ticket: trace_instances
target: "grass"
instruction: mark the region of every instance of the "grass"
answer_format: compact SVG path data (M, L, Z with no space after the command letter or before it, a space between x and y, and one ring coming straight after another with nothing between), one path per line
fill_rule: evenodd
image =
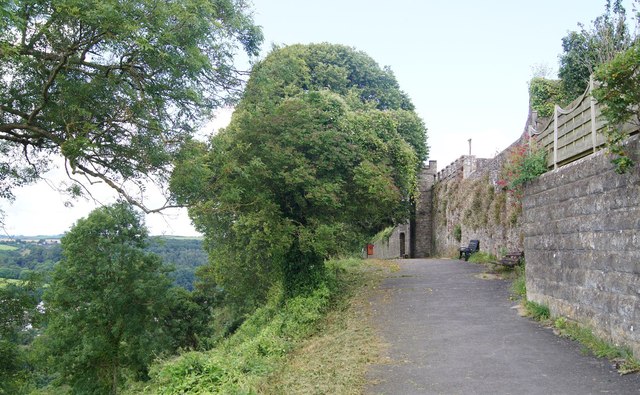
M515 275L515 277L511 284L511 290L512 294L524 300L526 297L526 286L525 267L523 264L518 266L514 267L513 271Z
M569 321L562 317L554 320L554 327L561 336L566 337L579 342L587 350L595 356L599 358L606 358L614 362L617 369L620 374L627 374L636 372L640 372L640 361L634 358L632 351L628 348L614 345L596 336L590 328Z
M476 263L484 264L487 263L493 263L497 261L497 259L494 255L484 251L480 251L473 253L469 258L469 262Z
M550 316L550 311L548 307L542 304L537 303L532 301L526 300L524 303L524 308L526 315L538 321L544 321L549 320Z
M372 270L364 271L358 270L359 275L349 278L349 293L354 295L342 300L327 316L321 324L321 329L313 336L301 342L298 348L291 353L286 364L264 381L260 389L260 393L277 394L361 394L365 383L365 372L367 365L377 360L382 347L373 329L367 324L369 315L368 290L372 290L381 279L382 270Z
M524 313L534 319L550 326L554 328L555 333L561 336L566 337L578 342L589 352L599 358L606 358L612 361L620 374L624 374L640 372L640 361L633 356L633 352L628 348L614 345L606 341L594 334L591 328L570 321L563 317L558 317L552 320L549 309L547 306L526 300L526 288L525 265L521 265L514 268L515 277L511 285L511 292L522 300L522 305Z
M364 383L364 374L367 364L376 358L378 347L376 338L366 319L367 303L364 290L373 288L383 277L381 268L359 259L342 259L327 263L328 279L311 293L283 301L281 289L274 288L268 302L245 321L238 331L209 351L185 353L169 360L161 361L151 368L151 382L133 384L128 393L171 394L207 394L224 393L241 394L264 393L361 393Z
M18 249L18 247L13 246L4 244L0 244L0 251L14 251Z
M621 375L638 372L640 372L640 361L633 357L633 353L629 348L617 346L606 341L594 334L591 328L569 321L563 317L559 317L554 320L551 319L549 308L547 306L531 301L523 300L523 307L527 316L553 327L556 334L571 339L580 343L586 352L589 352L597 358L606 358L613 362L615 367Z

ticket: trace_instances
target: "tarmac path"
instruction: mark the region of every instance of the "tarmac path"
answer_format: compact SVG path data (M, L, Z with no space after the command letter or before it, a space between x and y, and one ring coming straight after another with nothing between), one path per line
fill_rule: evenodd
M552 331L527 318L519 317L515 306L518 302L510 300L509 281L497 279L482 279L485 267L456 260L416 259L412 260L397 260L401 270L390 274L377 291L372 300L374 325L387 343L389 362L371 367L368 373L369 385L365 392L369 394L601 394L640 394L640 374L619 375L608 360L585 355L578 343L556 336Z

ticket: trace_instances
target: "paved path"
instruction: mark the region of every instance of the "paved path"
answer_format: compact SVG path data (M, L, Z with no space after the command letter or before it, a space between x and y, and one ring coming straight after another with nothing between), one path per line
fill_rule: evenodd
M528 319L518 316L514 301L509 300L509 285L507 281L480 279L484 267L454 260L399 260L401 270L390 274L372 300L375 324L390 346L388 352L392 362L372 367L368 374L371 385L366 389L369 394L599 394L640 394L640 374L620 376L607 360L594 358L583 354L578 344L554 335L552 331Z

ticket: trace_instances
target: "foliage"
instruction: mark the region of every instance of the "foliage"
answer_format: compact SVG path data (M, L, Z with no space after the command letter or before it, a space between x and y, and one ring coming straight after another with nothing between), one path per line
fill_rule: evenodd
M548 307L544 305L528 300L524 302L524 307L526 312L528 316L538 321L544 321L550 319L550 312Z
M37 243L23 239L5 244L0 244L0 278L20 279L26 277L32 271L48 275L62 258L62 251L59 243L48 243L43 239ZM194 289L195 273L197 268L207 263L208 259L201 239L195 238L163 237L155 236L150 238L145 250L160 256L167 267L173 269L169 275L175 285L180 286L190 291Z
M133 183L141 194L149 177L161 183L165 178L175 149L209 111L232 100L241 84L241 73L233 68L233 57L237 51L256 56L262 37L259 28L254 25L245 1L221 0L164 1L161 7L155 2L136 0L16 0L3 3L0 30L0 139L2 198L12 198L13 188L37 180L51 165L54 158L63 158L65 168L73 182L67 190L73 195L82 193L81 182L102 181L144 209L143 201L124 187L123 182Z
M391 72L379 68L371 58L348 47L326 44L279 47L254 67L245 93L234 114L230 126L212 138L208 145L192 142L180 155L171 179L171 186L180 203L191 206L189 212L197 228L206 235L206 247L210 254L215 282L224 289L230 303L253 306L263 300L272 284L284 281L287 294L294 294L322 277L322 260L332 255L357 249L379 231L407 219L410 212L410 200L414 197L418 164L426 155L425 129L405 94L400 90Z
M542 78L533 78L529 84L529 92L531 104L531 108L536 111L540 117L547 118L554 115L554 105L565 106L567 103L561 80L553 80Z
M169 289L164 299L166 310L162 317L162 327L168 338L168 344L167 348L170 352L174 353L180 350L192 350L199 349L202 345L204 339L212 334L209 322L211 318L209 299L198 293L190 292L183 288L174 286Z
M562 80L567 97L574 98L582 94L588 86L590 75L595 71L597 66L607 63L619 53L626 50L633 42L626 23L626 13L621 0L606 0L605 7L605 13L593 20L591 29L587 29L579 23L580 32L572 31L562 39L563 53L560 58L559 76Z
M469 257L469 262L474 263L492 263L497 261L497 258L492 254L488 252L484 251L478 251L474 253Z
M169 280L162 271L162 262L158 257L144 251L147 232L138 214L127 204L119 203L92 211L87 218L80 219L62 239L64 259L56 266L50 287L44 295L49 319L44 340L49 352L50 366L59 373L61 382L70 384L74 392L91 393L117 393L126 378L140 379L145 377L148 365L156 352L161 349L162 332L158 322L165 307L164 296L169 286Z
M602 114L608 122L608 127L604 130L607 138L607 148L614 157L611 162L615 165L615 171L620 174L625 173L634 166L634 161L630 158L623 145L623 141L627 136L620 130L627 121L640 126L640 111L638 105L640 101L640 77L638 70L640 63L640 42L636 42L631 48L615 57L612 61L599 67L594 77L601 83L593 92L594 97L603 105Z
M285 299L282 288L277 286L272 289L267 303L255 311L232 336L223 340L213 349L208 351L184 353L178 357L155 364L151 370L151 381L146 384L140 384L132 388L131 392L141 392L153 394L196 393L256 393L269 377L286 365L292 352L300 347L311 335L315 334L329 312L337 306L347 306L346 298L353 292L354 284L359 284L358 279L368 278L359 268L361 260L348 259L339 261L328 262L327 277L314 289L305 294Z
M44 273L48 272L52 269L54 264L60 260L62 255L60 244L55 243L51 244L17 241L9 244L2 244L5 248L0 251L0 277L18 279L27 276L32 271Z
M165 264L173 269L168 276L173 280L173 284L184 288L189 291L193 291L196 278L195 273L198 267L205 265L208 260L207 255L203 247L203 241L198 238L189 238L163 237L155 236L150 238L146 251L160 256Z
M395 228L394 226L389 226L379 232L370 239L371 243L374 243L382 241L387 241L392 235Z
M508 190L519 203L523 195L523 188L524 184L535 179L547 171L546 151L536 146L532 140L526 140L521 143L514 146L510 149L507 158L503 164L498 182L498 185Z
M28 381L28 373L32 369L23 345L30 342L35 332L31 329L27 329L38 323L41 315L37 308L40 297L40 288L41 278L32 275L28 280L18 283L8 283L0 286L0 362L0 394L6 394L19 393Z
M257 393L274 394L288 393L293 394L363 394L367 382L366 373L371 364L376 362L381 356L381 351L384 346L367 318L370 313L370 293L383 279L390 269L388 262L369 260L365 263L356 259L327 262L329 271L337 273L339 284L333 307L319 324L319 330L297 344L287 356L285 364L262 381L258 387Z

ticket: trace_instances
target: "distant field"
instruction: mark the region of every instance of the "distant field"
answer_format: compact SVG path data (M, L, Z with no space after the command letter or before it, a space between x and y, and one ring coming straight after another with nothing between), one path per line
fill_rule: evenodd
M9 245L1 244L0 245L0 251L13 251L18 249L17 247Z
M0 278L0 288L1 288L9 284L21 284L22 282L22 280L14 279Z
M184 240L202 240L205 238L202 236L186 236L162 235L155 235L157 236L152 236L150 237L155 237L167 239Z

